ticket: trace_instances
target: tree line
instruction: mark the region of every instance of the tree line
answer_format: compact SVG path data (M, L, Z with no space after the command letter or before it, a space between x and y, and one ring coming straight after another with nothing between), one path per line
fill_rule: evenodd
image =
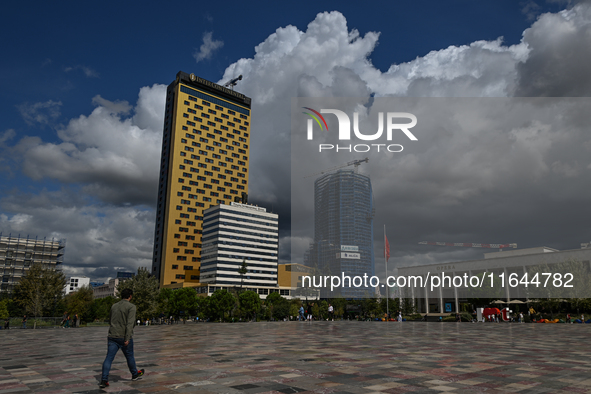
M12 296L0 301L0 318L21 316L25 314L32 318L49 316L56 317L66 313L72 317L76 315L84 322L103 321L108 320L111 306L119 300L119 295L124 288L131 288L134 294L132 302L136 305L138 318L144 320L173 316L174 318L197 317L202 320L221 321L274 320L292 319L298 316L300 307L304 306L307 312L310 308L316 319L328 319L328 305L333 305L335 317L364 318L382 317L386 310L386 300L373 298L349 301L344 299L314 300L286 299L276 292L269 294L264 302L255 291L236 291L218 290L210 296L204 296L191 287L177 289L159 288L158 280L144 268L139 268L135 276L119 283L116 296L94 300L92 287L82 287L64 297L63 290L67 282L63 272L34 265L30 269L16 286ZM411 304L404 299L402 305L398 304L398 300L390 300L390 313L395 312L401 308L406 315L414 312Z

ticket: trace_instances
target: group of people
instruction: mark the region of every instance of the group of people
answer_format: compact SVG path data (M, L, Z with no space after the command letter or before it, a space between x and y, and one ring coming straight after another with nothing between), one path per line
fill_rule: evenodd
M309 303L305 309L303 303L300 307L299 310L298 320L303 321L311 321L315 319L313 310L314 306L314 303ZM330 303L327 310L328 316L327 321L331 320L334 321L334 308Z
M67 311L65 311L63 317L62 316L61 326L64 328L68 328L72 327L75 328L79 328L80 326L80 320L78 314L76 314L73 318L69 315Z

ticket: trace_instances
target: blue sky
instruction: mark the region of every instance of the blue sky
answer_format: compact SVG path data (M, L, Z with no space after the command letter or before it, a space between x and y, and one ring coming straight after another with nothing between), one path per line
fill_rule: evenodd
M269 114L287 113L290 109L274 106L272 97L281 101L297 95L317 93L307 81L307 77L328 89L332 77L360 83L379 96L512 96L589 96L589 82L571 82L588 62L588 30L590 11L587 3L528 1L445 2L432 1L352 3L334 2L112 2L12 3L5 6L0 17L3 56L0 61L0 183L0 232L68 238L67 273L85 274L97 279L113 276L115 270L148 266L151 255L156 177L160 142L163 90L181 69L215 82L243 73L246 78L237 89L253 97L261 131L259 147L253 146L253 154L286 141L289 131L275 131L286 120ZM254 200L274 206L289 221L289 187L281 181L289 171L289 162L269 170L269 162L259 159L253 161L256 179L251 179ZM553 44L568 48L569 64L579 64L570 71L568 65L552 63ZM341 46L328 60L322 56L332 49L322 43L333 36ZM560 30L560 24L572 24L573 31ZM294 58L277 70L286 55ZM561 38L575 47L553 43ZM286 245L290 244L287 224L284 231ZM280 163L280 153L268 159ZM339 41L340 33L354 38ZM299 59L303 65L290 69ZM523 42L526 29L532 34ZM481 239L464 241L496 242ZM572 14L559 14L568 8ZM264 128L271 123L275 130Z
M479 40L494 40L502 36L506 45L518 44L524 31L532 22L526 3L517 1L459 2L416 1L410 2L374 2L362 7L352 2L305 2L257 2L255 6L247 7L245 3L209 2L104 2L99 6L77 2L64 2L59 5L43 2L10 4L2 14L3 51L0 80L4 127L20 129L32 134L40 133L49 137L52 133L26 126L14 108L24 102L61 101L63 119L92 111L91 98L98 94L108 99L133 101L140 87L156 83L169 84L178 70L193 70L209 80L219 80L227 66L239 59L253 56L255 47L277 28L292 25L302 30L320 12L338 10L347 18L348 26L361 32L376 31L381 33L379 44L371 55L371 62L383 72L392 64L410 61L431 51L445 48L451 45L464 45ZM222 40L224 44L213 57L196 65L193 53L200 46L204 32L213 32L213 39ZM561 10L561 4L541 2L535 14Z

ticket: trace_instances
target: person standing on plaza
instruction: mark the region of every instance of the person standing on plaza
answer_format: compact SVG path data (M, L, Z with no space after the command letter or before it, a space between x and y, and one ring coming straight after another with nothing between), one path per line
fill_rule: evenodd
M332 319L333 322L334 320L334 309L332 305L330 304L329 303L328 312L328 319Z
M108 336L108 351L102 367L102 374L99 388L109 387L108 378L112 363L118 350L121 349L126 358L128 367L132 376L133 382L141 379L144 374L144 369L137 370L134 356L133 341L133 329L135 321L136 310L136 306L130 303L133 293L132 289L124 289L121 293L122 300L112 306L110 313L110 326Z
M27 316L25 314L22 321L22 328L25 329L26 329L27 320Z
M299 317L300 321L304 321L305 319L305 311L303 305L301 305L299 311Z
M5 320L4 329L7 330L9 329L10 325L10 321L8 317Z
M312 302L310 305L309 303L307 309L308 317L308 321L310 321L310 323L313 319L313 311L312 309L314 304Z

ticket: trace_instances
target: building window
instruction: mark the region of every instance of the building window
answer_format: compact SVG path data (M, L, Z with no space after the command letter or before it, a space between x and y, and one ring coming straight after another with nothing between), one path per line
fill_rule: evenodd
M178 269L178 265L172 265L172 269Z

